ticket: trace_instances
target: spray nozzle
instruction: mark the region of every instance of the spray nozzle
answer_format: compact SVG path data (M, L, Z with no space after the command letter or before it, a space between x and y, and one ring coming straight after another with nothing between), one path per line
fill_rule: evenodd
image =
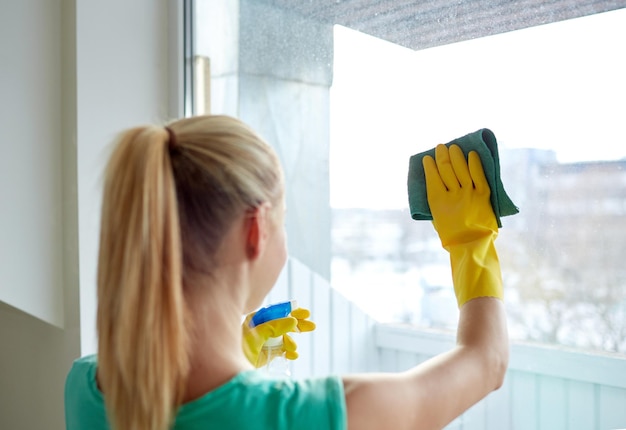
M277 319L287 317L297 306L296 300L290 300L266 306L259 309L252 318L250 322L250 327L254 327L263 323Z

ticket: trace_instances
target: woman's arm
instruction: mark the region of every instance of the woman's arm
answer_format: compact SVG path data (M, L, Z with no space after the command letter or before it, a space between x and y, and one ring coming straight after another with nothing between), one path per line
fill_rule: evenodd
M395 374L366 374L343 377L348 411L348 426L350 430L359 430L387 428L396 430L407 429L440 429L502 384L508 361L508 341L504 305L499 299L485 297L471 300L461 307L456 348L433 358L406 372Z
M403 373L347 376L344 380L349 430L390 428L395 430L408 429L440 429L488 394L501 386L508 363L508 341L505 312L502 300L502 282L498 257L494 244L498 229L489 198L490 191L477 153L469 153L469 164L459 147L439 145L436 149L436 161L429 157L424 159L428 200L433 216L433 223L444 247L450 254L453 283L460 310L456 347Z

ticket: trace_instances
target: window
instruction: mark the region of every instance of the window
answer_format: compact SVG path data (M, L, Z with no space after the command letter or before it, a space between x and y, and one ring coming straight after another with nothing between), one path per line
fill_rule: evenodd
M622 130L626 113L626 62L621 54L626 36L626 9L597 13L606 4L579 2L574 9L562 1L518 5L514 2L467 8L469 2L415 2L397 6L393 0L365 0L357 2L319 2L284 0L247 0L228 2L186 0L187 42L187 64L186 85L195 96L187 100L187 111L221 113L237 116L252 125L278 150L287 178L287 225L290 253L379 320L445 330L456 325L457 312L447 256L429 222L412 221L407 210L406 180L409 156L484 127L492 129L498 139L504 186L522 213L504 218L497 244L501 258L512 338L590 349L626 353L626 270L620 259L626 248L626 147ZM384 37L386 41L347 27Z
M512 338L552 343L581 348L626 353L626 267L621 260L626 250L626 146L622 132L626 111L626 62L621 53L626 35L626 10L619 10L417 51L413 51L340 26L335 29L334 79L331 94L331 201L333 213L332 284L378 319L444 329L455 325L457 316L448 260L429 222L411 221L406 196L406 177L409 156L486 126L498 137L504 186L521 211L517 216L504 218L497 244L501 259Z

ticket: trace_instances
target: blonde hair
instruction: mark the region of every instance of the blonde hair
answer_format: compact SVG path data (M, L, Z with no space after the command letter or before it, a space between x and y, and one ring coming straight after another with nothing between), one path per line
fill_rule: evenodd
M239 120L224 116L203 116L183 119L168 125L172 137L164 127L148 126L131 129L121 134L105 171L98 270L98 309L97 313L99 380L111 424L117 430L139 429L164 430L172 425L176 409L182 402L189 366L189 326L184 294L185 282L195 273L211 274L216 265L215 254L231 222L241 213L264 202L277 203L283 195L283 179L278 158L270 146Z

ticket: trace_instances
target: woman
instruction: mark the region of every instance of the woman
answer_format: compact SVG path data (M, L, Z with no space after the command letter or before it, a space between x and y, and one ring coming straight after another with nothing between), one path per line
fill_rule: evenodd
M450 252L454 283L460 307L458 345L451 351L403 373L336 376L304 380L274 380L253 370L263 340L293 330L297 321L269 330L253 332L241 328L241 317L259 307L277 279L287 257L283 220L285 208L282 170L275 152L246 125L227 116L204 116L179 120L164 127L140 127L123 132L108 163L104 188L98 274L98 355L76 360L66 381L66 420L68 429L187 429L216 428L319 429L441 428L502 383L508 358L501 278L494 244L498 229L489 202L489 189L476 153L469 154L469 165L459 147L437 146L436 159L424 159L428 193L435 226L446 249Z

